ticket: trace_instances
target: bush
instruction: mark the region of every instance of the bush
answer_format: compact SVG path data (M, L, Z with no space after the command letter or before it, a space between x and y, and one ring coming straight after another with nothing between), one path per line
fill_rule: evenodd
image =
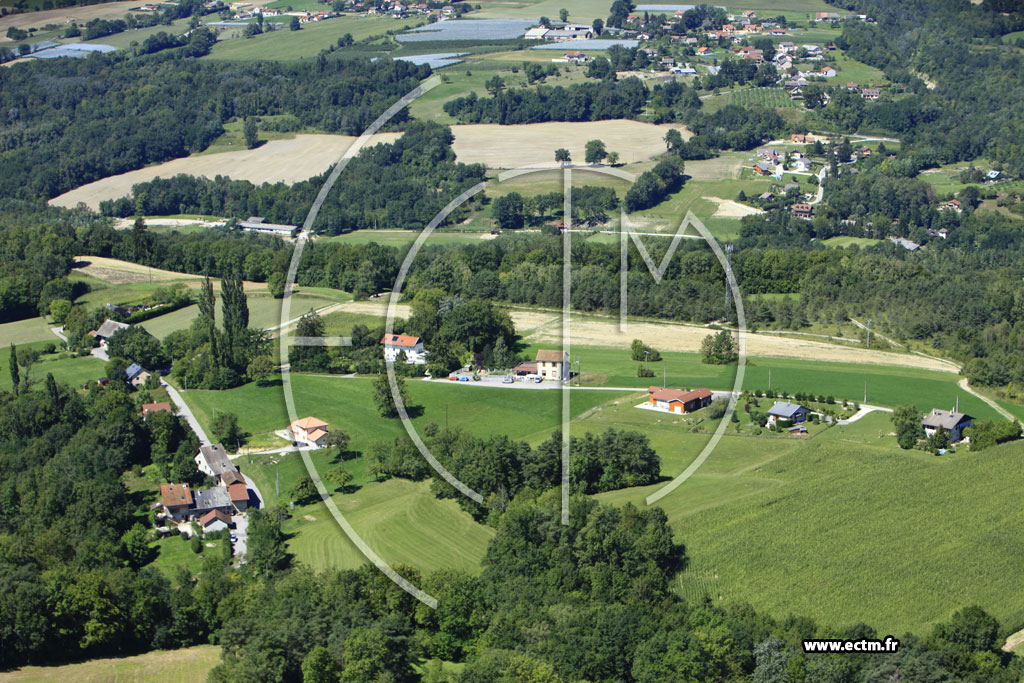
M638 365L637 373L637 377L643 378L647 378L654 377L655 374L653 370L646 368L642 365Z
M718 398L714 399L708 407L707 412L708 419L718 419L724 416L728 408L729 400L723 396Z

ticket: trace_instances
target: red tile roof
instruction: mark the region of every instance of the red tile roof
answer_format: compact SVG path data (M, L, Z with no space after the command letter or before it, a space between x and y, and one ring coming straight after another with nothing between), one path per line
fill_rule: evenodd
M420 342L420 338L415 336L405 335L396 335L386 335L382 338L381 343L390 346L394 346L407 347L411 348Z
M187 484L169 484L160 486L161 499L161 503L165 508L192 505L193 501L192 494Z
M229 495L232 502L247 501L249 497L248 491L244 483L236 483L228 486Z
M227 524L231 524L231 516L221 510L218 509L210 511L201 517L199 521L202 526L205 526L211 523L215 520L219 520Z
M169 402L157 402L153 403L147 403L142 405L142 412L144 416L150 413L164 411L169 412L173 412Z
M656 387L651 386L649 389L650 398L657 401L665 401L670 402L679 401L685 403L691 402L696 399L711 398L712 392L705 388L688 391Z

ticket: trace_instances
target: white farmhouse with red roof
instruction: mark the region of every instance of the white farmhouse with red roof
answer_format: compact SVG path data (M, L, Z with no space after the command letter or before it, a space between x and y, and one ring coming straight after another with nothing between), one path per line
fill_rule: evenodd
M406 364L425 364L427 360L427 353L419 337L400 334L391 334L383 336L381 343L384 347L384 356L386 361L395 362L398 358L400 353L404 352Z
M310 416L294 421L290 426L290 431L294 442L301 443L313 447L323 447L325 438L328 432L328 423L312 416Z

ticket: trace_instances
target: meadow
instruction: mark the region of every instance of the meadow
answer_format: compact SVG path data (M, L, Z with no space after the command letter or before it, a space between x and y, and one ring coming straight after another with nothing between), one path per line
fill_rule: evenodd
M191 683L205 679L212 668L220 663L221 648L214 645L201 645L194 647L168 651L155 651L140 655L120 658L98 659L60 666L28 666L0 675L0 680L27 683L45 682L54 680L122 683L137 681L158 681L162 683Z
M703 109L711 113L729 104L750 107L798 108L802 108L802 104L791 99L788 91L783 88L741 88L722 95L705 100Z
M902 634L907 628L920 632L964 605L978 604L1012 627L1024 623L1024 600L1017 589L1021 577L1016 559L1021 551L1015 511L1020 478L1024 473L1022 444L1009 444L977 454L963 452L943 457L895 449L887 416L875 413L848 427L833 427L814 439L800 442L781 452L747 455L732 461L716 452L693 478L661 502L681 542L685 542L693 564L679 578L679 591L694 599L707 597L717 602L747 602L780 618L797 613L836 627L862 621L877 627L881 633ZM606 493L598 497L609 502L642 504L647 489Z
M882 242L882 240L867 238L861 238L849 236L837 236L824 240L822 243L831 248L843 248L852 246L856 246L862 248L873 246Z

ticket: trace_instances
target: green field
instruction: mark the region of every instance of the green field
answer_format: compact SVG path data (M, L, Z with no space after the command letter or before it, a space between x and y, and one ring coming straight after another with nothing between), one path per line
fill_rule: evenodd
M960 376L953 373L920 370L908 367L803 361L797 359L748 357L745 375L744 389L768 389L768 371L771 370L771 386L775 391L800 392L830 395L853 402L863 400L865 382L867 383L868 403L886 406L915 404L922 410L951 407L959 395L961 410L981 419L997 419L995 411L979 399L962 391L957 385ZM731 389L735 374L735 366L714 366L701 363L698 353L661 352L665 361L649 364L656 376L650 379L636 378L636 363L629 360L629 351L579 346L573 349L573 357L580 359L584 383L595 386L638 387L661 383L664 369L667 374L667 385L677 387L706 387L717 390Z
M23 320L0 324L0 345L7 347L12 343L21 344L37 341L52 341L57 343L61 341L49 330L56 326L43 317L37 317Z
M419 231L405 230L358 230L349 233L327 238L327 241L354 244L376 243L387 246L402 247L410 244L420 235ZM480 240L480 235L476 233L447 233L434 231L428 238L424 246L435 244L458 244L475 243Z
M692 598L709 597L727 602L742 601L775 615L802 614L834 627L864 621L889 634L923 630L965 605L979 604L1005 623L1019 624L1024 618L1024 600L1019 592L1021 543L1016 513L1019 483L1024 473L1024 446L1007 445L978 454L961 453L944 457L895 450L887 416L874 414L849 427L834 427L817 437L776 453L752 452L733 458L715 451L699 473L660 503L692 558L692 565L679 579L680 592ZM598 498L615 503L642 502L649 489L604 493Z
M791 99L788 91L783 88L742 88L721 96L708 99L704 101L708 112L711 112L728 104L752 107L802 108L802 104Z
M117 658L92 660L80 663L49 667L27 666L12 672L0 675L0 679L30 683L52 681L87 681L91 683L118 683L156 681L160 683L192 683L205 680L210 670L220 662L221 649L214 645L201 645L193 647L169 651L155 651L136 656Z
M29 376L34 386L44 380L47 374L52 373L57 381L79 388L84 384L93 382L103 376L105 363L98 359L91 357L74 358L65 352L58 351L52 354L43 355L40 360L31 366ZM8 367L10 355L9 341L0 340L0 359L4 368ZM0 389L10 390L12 386L11 376L6 370L0 373ZM54 342L59 348L60 342L55 336L52 341L19 344L41 350L45 346ZM22 368L21 373L22 380L25 375Z
M257 60L296 60L314 57L322 50L336 44L338 39L349 32L356 41L375 35L382 35L389 31L395 31L416 26L424 23L422 19L413 19L397 21L389 17L343 17L325 21L305 24L300 31L291 31L285 28L250 38L238 37L220 39L205 59L236 60L246 61Z
M867 238L863 238L848 236L837 236L825 240L821 243L833 248L843 248L851 246L855 246L863 248L882 243L883 240Z

